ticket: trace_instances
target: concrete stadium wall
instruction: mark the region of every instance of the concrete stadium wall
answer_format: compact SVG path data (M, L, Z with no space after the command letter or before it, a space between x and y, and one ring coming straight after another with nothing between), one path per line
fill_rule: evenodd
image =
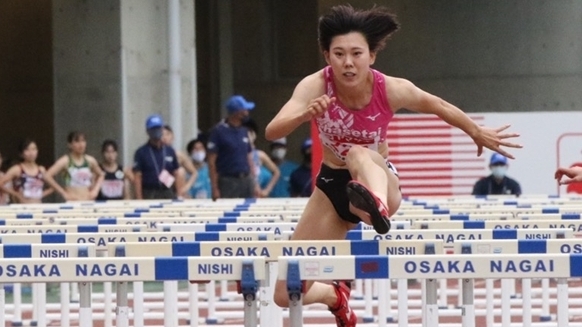
M52 89L53 71L52 67L51 2L47 0L5 0L0 2L0 151L5 159L17 159L17 147L22 138L27 137L35 139L39 147L39 162L44 165L52 164L54 155L53 146L53 98Z
M98 156L98 145L104 138L127 139L126 160L145 139L143 120L151 112L160 112L168 120L167 23L166 1L109 0L99 1L61 0L31 1L0 1L0 121L0 130L9 132L0 141L0 151L12 151L18 138L30 135L40 140L42 161L65 152L65 134L72 129L83 129L89 136L89 152ZM438 95L469 112L578 111L582 109L582 2L575 0L552 1L542 0L519 1L455 0L414 1L406 0L376 0L377 5L386 5L397 13L402 26L379 57L375 67L390 75L408 78L422 88ZM182 0L181 4L183 73L182 84L184 143L195 134L191 122L196 108L200 130L206 131L223 116L222 105L230 93L241 93L258 104L253 116L263 128L287 99L302 76L323 66L316 39L317 17L332 5L346 2L337 0L304 0L288 1L268 0L222 1ZM309 133L306 125L290 137L290 155L298 159L299 143ZM196 44L197 77L198 81L197 102L192 93L192 44ZM122 54L126 57L127 97L123 97L121 71L124 61ZM370 7L370 1L352 0L354 7ZM265 148L266 142L262 139L258 145ZM124 116L128 127L122 130Z

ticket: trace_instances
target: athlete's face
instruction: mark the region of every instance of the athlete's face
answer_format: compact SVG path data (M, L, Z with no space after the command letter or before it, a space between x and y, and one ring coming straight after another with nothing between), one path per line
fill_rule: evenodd
M329 51L325 51L324 54L326 61L333 69L334 75L338 82L344 84L357 84L365 81L369 72L369 67L375 62L375 53L370 53L368 43L363 34L356 32L351 32L347 34L335 36L332 40Z
M22 159L27 162L35 162L37 158L38 154L38 148L35 142L29 144L27 148L26 147L22 153Z
M86 141L84 137L80 137L76 140L73 140L73 142L69 143L69 147L72 152L78 154L84 154L86 150Z
M108 146L103 153L103 156L106 162L112 164L110 163L115 163L117 160L118 154L116 150L115 150L113 146Z
M174 136L172 132L166 129L163 129L162 138L162 142L166 145L170 145L174 142L173 141Z

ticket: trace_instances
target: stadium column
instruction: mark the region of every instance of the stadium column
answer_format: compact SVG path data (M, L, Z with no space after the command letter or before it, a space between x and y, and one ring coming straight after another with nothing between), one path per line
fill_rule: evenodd
M146 140L144 123L147 116L153 113L161 113L166 122L170 123L169 52L169 18L167 2L154 1L120 0L85 1L76 0L54 0L52 4L53 26L54 90L55 156L61 156L66 150L66 134L73 129L85 132L88 138L88 154L98 155L100 143L107 138L116 139L121 146L120 161L130 165L135 149ZM197 118L195 50L194 1L179 0L180 41L180 67L174 70L181 76L181 125L182 137L176 144L184 144L198 133Z

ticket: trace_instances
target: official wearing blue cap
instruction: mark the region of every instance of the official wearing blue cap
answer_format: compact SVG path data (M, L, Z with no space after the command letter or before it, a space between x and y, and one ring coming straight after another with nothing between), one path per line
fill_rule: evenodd
M514 195L518 196L522 193L520 185L517 181L506 176L508 165L508 159L504 156L498 153L493 153L490 159L489 167L491 171L491 175L480 179L475 183L472 194L481 196L488 195Z
M137 199L172 199L176 197L174 189L180 189L182 180L176 176L179 166L175 151L171 146L164 145L162 141L162 137L164 122L161 115L154 114L147 117L145 124L146 132L148 136L148 142L136 150L134 157L133 171L135 175L134 182L135 194Z
M256 183L253 169L252 151L247 128L241 125L249 118L249 111L255 109L255 103L248 101L241 95L233 95L226 103L227 117L219 123L211 130L207 147L208 164L212 189L212 196L213 200L220 198L255 198L258 194L259 189Z

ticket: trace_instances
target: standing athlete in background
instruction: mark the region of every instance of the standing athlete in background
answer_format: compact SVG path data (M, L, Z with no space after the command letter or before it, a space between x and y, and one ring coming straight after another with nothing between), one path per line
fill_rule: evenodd
M85 136L82 132L70 132L67 138L69 154L63 156L56 161L46 172L45 181L52 187L67 201L83 201L96 199L100 190L104 175L95 158L85 153L87 144ZM55 181L54 176L62 172L64 176L64 183L65 187L63 188Z
M316 182L316 186L293 233L292 240L343 240L349 230L355 227L360 221L373 226L378 233L385 234L390 230L389 217L398 210L401 199L396 171L388 161L387 128L395 112L402 108L424 113L435 114L449 124L459 128L471 137L477 146L477 155L481 155L483 146L513 159L501 146L521 147L504 140L519 135L502 132L510 126L495 129L479 126L457 107L420 89L407 80L388 76L371 68L379 51L383 48L388 37L399 28L394 16L381 7L375 7L369 10L356 10L350 6L335 6L329 14L320 17L318 34L319 45L328 66L304 78L296 87L291 97L266 128L266 139L272 140L284 137L296 129L299 125L315 120L323 147L323 160ZM357 319L348 303L352 283L344 281L335 281L330 285L318 282L308 284L303 304L324 303L335 316L337 326L346 327L356 326ZM289 301L285 281L279 281L276 286L275 301L279 306L288 306Z

